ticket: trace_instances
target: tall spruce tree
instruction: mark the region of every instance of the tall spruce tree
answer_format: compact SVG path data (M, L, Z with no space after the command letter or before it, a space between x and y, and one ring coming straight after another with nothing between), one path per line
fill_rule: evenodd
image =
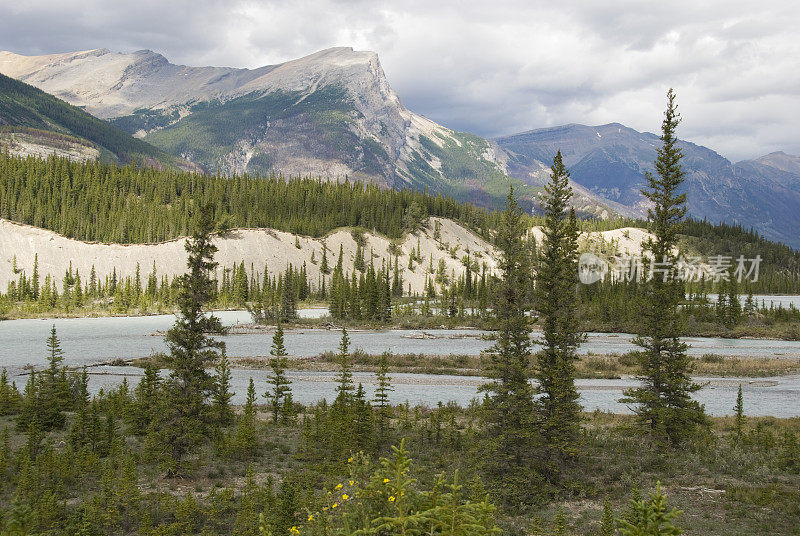
M169 349L168 364L172 371L164 386L164 400L165 404L159 429L167 455L167 475L173 476L179 473L184 459L207 435L210 418L207 399L213 388L213 380L205 369L205 364L219 359L224 351L224 342L215 340L212 335L224 332L220 320L212 315L204 315L203 308L211 299L215 287L210 275L217 263L212 260L217 249L212 242L213 221L210 208L202 207L197 210L194 234L186 242L188 272L180 278L180 292L177 298L179 312L175 324L167 333L165 339Z
M546 185L544 203L545 210L544 237L536 279L535 306L541 317L543 335L535 369L541 395L537 400L537 423L552 463L557 465L576 455L580 428L580 411L579 396L574 382L575 372L576 350L583 338L577 315L577 291L578 277L577 254L578 227L574 211L569 206L573 191L569 185L569 173L563 163L561 152L557 151L551 171L551 181ZM557 471L559 467L553 466L550 470Z
M701 387L690 378L690 361L686 353L687 345L679 338L682 328L679 307L685 296L684 282L678 277L674 250L686 211L686 193L678 193L685 177L680 164L682 156L675 133L680 118L675 101L675 94L671 88L667 93L668 104L662 124L661 146L655 163L656 174L647 173L647 187L642 192L654 205L648 212L649 225L653 237L644 244L645 250L652 258L654 270L650 277L641 287L643 293L639 324L641 328L634 342L643 349L637 353L641 374L639 378L642 386L625 391L626 400L635 403L635 411L641 423L655 439L677 444L694 434L698 426L708 424L703 407L691 398L691 394Z
M231 390L231 372L229 362L224 351L215 368L214 388L212 398L216 423L222 426L226 426L232 423L234 419L234 413L230 403L234 393Z
M394 390L391 384L391 378L389 374L388 360L385 352L381 357L377 374L377 379L378 383L375 391L374 406L376 409L379 435L379 440L382 440L387 432L392 415L392 409L388 394Z
M744 413L744 406L742 386L740 382L738 387L737 398L734 408L735 416L735 430L737 438L741 438L746 422L746 417Z
M355 387L353 382L352 365L349 350L350 340L346 329L342 328L342 336L340 341L338 359L340 368L338 384L336 388L337 394L336 402L346 406L348 405L352 398Z
M286 375L286 370L288 367L287 353L284 346L284 334L281 324L278 324L274 335L270 352L271 356L269 363L272 373L268 376L267 383L272 386L264 395L268 400L273 412L273 422L277 424L283 413L285 402L291 394L291 384Z
M38 399L36 403L38 408L38 424L44 430L50 430L64 427L65 422L64 410L69 409L70 399L70 386L65 374L63 363L63 354L57 334L55 325L52 325L50 335L46 342L49 366L39 376Z
M502 277L495 300L494 315L496 342L489 352L490 362L486 372L490 381L480 387L487 395L484 406L485 432L485 469L503 500L509 503L523 503L536 498L530 491L537 479L534 461L536 444L532 421L534 410L533 390L528 381L528 370L531 356L530 325L525 297L526 290L531 282L531 268L523 237L522 211L515 199L511 189L497 234L497 246L501 253L499 265Z

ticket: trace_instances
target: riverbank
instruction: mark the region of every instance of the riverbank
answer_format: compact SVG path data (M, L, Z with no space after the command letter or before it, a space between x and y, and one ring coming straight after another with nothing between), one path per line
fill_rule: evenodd
M800 374L800 358L744 358L733 356L721 356L708 354L698 358L691 358L692 373L701 376L736 377L767 377ZM390 372L467 376L482 375L488 364L488 358L484 356L453 355L400 354L386 353L385 358ZM629 354L595 355L580 356L576 363L576 378L581 379L617 379L637 376L638 370L635 357ZM330 372L338 370L337 354L326 352L316 357L293 358L290 365L293 370ZM351 356L354 371L377 372L384 355L372 355L357 351ZM252 369L268 369L269 365L266 357L231 358L232 367ZM137 360L136 364L143 364L145 360Z
M400 314L395 313L390 322L384 322L343 319L332 319L329 315L327 304L317 301L300 303L297 319L284 323L284 328L327 328L355 330L400 330L405 329L428 330L434 329L451 330L467 329L492 330L492 319L475 315L468 315L452 317L438 315ZM719 324L694 322L686 325L682 337L703 337L727 339L748 339L800 341L800 322L768 322L749 319L730 329ZM12 307L0 308L0 319L5 321L29 319L51 320L55 319L147 317L176 314L177 310L160 308L140 308L121 311L95 305L67 311L62 310L41 312L32 307ZM636 326L586 321L582 329L587 332L605 333L632 332ZM800 302L800 296L757 296L757 301L769 302L778 298L780 304ZM252 319L247 311L237 307L221 307L208 311L212 313L240 313L247 316L245 323L251 323ZM532 326L535 331L541 328L535 321Z
M693 375L694 379L702 388L691 396L705 406L708 415L721 416L733 414L739 386L742 386L746 414L752 416L771 416L779 418L800 417L800 374L785 376L759 377L716 377ZM388 396L391 404L404 404L419 405L431 408L452 404L467 408L484 397L480 389L488 380L480 375L451 375L397 372L391 372L390 376L393 389ZM630 405L620 401L626 390L639 386L639 381L631 376L615 379L577 379L575 383L579 396L579 402L586 412L599 411L620 414L632 413ZM294 401L304 405L315 404L324 399L331 403L336 399L339 371L288 370L286 374L290 384ZM138 384L143 374L140 368L128 366L102 366L89 369L89 390L94 393L115 391L124 381L130 390ZM232 403L241 404L245 402L250 378L254 380L254 387L259 396L270 389L268 382L270 371L263 368L249 368L239 366L231 370L230 389L233 394ZM356 371L352 374L354 384L363 386L366 400L374 400L379 380L374 372ZM265 403L264 398L259 398L259 403Z
M38 369L47 366L45 343L52 326L56 326L66 364L74 368L112 362L124 363L168 351L163 336L176 320L172 314L137 317L112 317L9 321L0 323L0 365L14 375L31 366ZM399 371L457 374L475 374L486 368L481 357L493 344L491 332L456 326L460 329L415 329L349 330L356 365L364 370L374 370L381 355L386 351L392 355L390 366ZM734 339L687 337L688 355L696 360L696 374L762 376L792 374L800 357L800 342L768 339ZM636 374L636 367L630 353L637 350L633 335L624 333L590 333L578 351L581 358L579 373L585 378L610 378ZM315 319L309 319L307 325L299 324L285 329L285 347L301 368L321 370L336 364L325 352L334 352L341 339L340 326L333 323L318 324ZM253 325L247 311L222 311L217 314L230 331L219 339L226 343L227 355L233 358L248 358L265 363L268 358L275 327ZM303 314L319 314L321 309L306 309ZM542 334L533 332L532 343Z

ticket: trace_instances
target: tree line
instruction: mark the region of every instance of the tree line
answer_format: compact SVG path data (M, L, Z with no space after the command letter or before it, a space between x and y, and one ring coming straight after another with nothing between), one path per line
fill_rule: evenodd
M221 231L232 227L270 228L317 237L339 227L362 227L396 238L428 216L453 218L478 231L491 229L492 214L448 198L407 190L386 190L374 185L346 181L342 183L302 177L288 178L272 175L268 177L242 175L233 177L205 175L132 166L121 167L100 162L74 163L65 158L16 158L3 153L0 157L0 217L51 230L69 237L83 240L122 243L143 243L165 241L191 233L190 215L198 205L209 206L217 229Z
M186 242L188 272L178 279L177 320L165 337L169 348L162 373L149 361L136 388L124 383L90 398L86 371L70 372L64 366L55 328L47 339L48 369L31 374L23 393L0 376L0 411L12 417L22 436L12 448L7 426L0 442L0 471L6 477L1 488L3 530L10 534L195 534L276 535L391 534L478 535L499 533L498 512L524 513L578 489L592 432L585 430L575 382L574 364L584 336L579 321L577 255L578 223L570 202L569 173L557 153L545 197L544 240L537 253L538 281L532 291L533 259L521 210L511 192L497 228L501 272L491 295L495 344L489 351L484 397L465 409L442 404L433 409L390 404L391 380L385 358L381 363L372 400L354 375L349 335L343 329L337 356L336 397L304 408L293 401L282 324L275 327L268 363L268 391L259 395L251 377L244 405L238 413L231 404L231 370L223 343L216 338L226 330L207 310L215 291L212 210L202 206L195 211L192 238ZM709 424L703 408L690 398L698 387L691 379L685 344L681 339L679 306L685 292L674 270L642 284L637 344L641 386L625 393L636 414L637 450L649 449L667 458L687 454L707 437ZM674 133L679 117L670 90L655 175L647 177L654 237L646 246L658 258L669 259L684 216L685 196L676 194L683 177ZM145 491L138 485L140 473L156 483L155 467L168 481L178 482L200 471L219 471L221 459L251 464L273 442L271 458L280 462L282 442L298 466L282 470L282 481L259 482L251 468L243 469L237 488L214 488L202 497L191 492ZM635 490L628 509L617 516L606 499L598 526L602 534L640 535L679 534L678 511L668 506L661 486L645 499ZM800 471L800 447L795 436L786 435L777 449L775 435L748 428L739 397L733 444L771 442L779 454L767 462L788 471ZM468 482L456 472L433 473L440 464L453 465L467 452L475 467ZM541 352L531 352L532 309L542 317ZM566 535L568 522L563 509L555 515L549 533ZM428 456L428 474L417 471L409 449L416 444L416 457ZM265 399L270 428L259 428L258 397ZM365 275L364 285L377 285L390 270L373 268L374 281ZM62 446L46 435L70 426ZM530 527L515 531L542 534L544 529L534 519ZM536 383L528 381L531 362Z

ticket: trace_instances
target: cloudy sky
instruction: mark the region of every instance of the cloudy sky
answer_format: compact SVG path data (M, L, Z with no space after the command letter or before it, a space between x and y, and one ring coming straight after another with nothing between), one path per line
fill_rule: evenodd
M457 2L420 1L328 0L253 2L235 0L153 1L0 0L0 48L27 55L104 48L126 52L146 48L162 53L175 64L255 67L295 58L334 45L377 51L390 82L409 108L452 128L490 137L565 123L601 124L616 121L640 130L658 131L667 88L675 87L684 121L679 130L681 137L711 147L734 161L781 150L800 155L800 7L795 0L703 0L656 2L642 0L541 2L533 0L506 1L464 0Z

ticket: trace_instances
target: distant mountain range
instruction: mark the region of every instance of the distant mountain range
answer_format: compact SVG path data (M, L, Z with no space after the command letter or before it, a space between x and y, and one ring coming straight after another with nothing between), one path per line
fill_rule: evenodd
M680 142L680 147L684 155L682 162L686 175L685 188L689 213L697 218L704 218L712 222L738 223L747 228L752 227L769 239L800 247L800 158L780 153L773 153L755 160L732 163L712 150L689 142ZM523 179L532 172L537 174L542 162L548 161L554 152L560 149L573 180L603 199L621 204L644 216L647 208L640 192L645 184L645 172L654 172L654 162L660 142L658 135L642 133L617 123L593 127L575 124L520 133L495 140L508 156L508 170L511 175Z
M376 53L333 48L285 63L253 69L179 66L150 50L124 54L102 50L29 57L0 51L0 71L63 99L162 150L195 163L210 173L273 172L368 180L396 188L408 186L491 207L501 206L510 184L515 186L529 206L536 204L555 152L560 148L571 171L578 209L585 214L644 216L647 208L640 193L646 171L652 170L659 138L615 123L596 127L572 125L531 131L491 140L449 129L405 108L385 77ZM800 158L779 153L733 164L709 148L683 142L690 213L695 217L750 226L769 238L800 248Z
M369 180L393 187L411 186L490 206L501 204L511 183L533 202L537 190L507 176L491 142L473 135L452 131L406 109L387 81L375 52L357 52L349 48L332 48L299 59L254 70L171 65L163 56L150 51L121 54L103 50L33 57L0 52L0 70L55 95L168 152L196 162L209 172L238 173L267 173L273 170L288 175L308 175Z

